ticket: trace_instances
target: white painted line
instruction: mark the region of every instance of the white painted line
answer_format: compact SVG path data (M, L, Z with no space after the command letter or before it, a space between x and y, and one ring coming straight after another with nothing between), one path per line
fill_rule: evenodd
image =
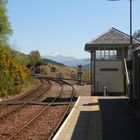
M62 125L59 129L58 132L57 132L52 140L57 140L58 135L59 136L65 125L68 121L72 114L75 109L75 108L77 105L81 97L78 97L78 98L72 110Z

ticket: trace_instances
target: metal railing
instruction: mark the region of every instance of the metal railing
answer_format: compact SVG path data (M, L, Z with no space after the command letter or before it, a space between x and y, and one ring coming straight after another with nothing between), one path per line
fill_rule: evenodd
M126 91L129 96L130 92L130 81L127 67L126 59L124 57L124 72L126 79L126 90L128 91Z
M127 84L131 84L130 83L128 72L126 61L125 57L124 60L124 65L126 78Z

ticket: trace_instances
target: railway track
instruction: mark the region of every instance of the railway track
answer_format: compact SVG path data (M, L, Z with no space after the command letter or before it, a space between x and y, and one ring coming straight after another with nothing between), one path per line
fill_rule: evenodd
M22 95L16 97L12 99L9 99L5 101L0 102L0 110L6 107L8 107L7 102L11 102L10 101L12 102L20 100L23 98L27 97L31 94L33 94L33 93L38 91L39 89L39 87L40 89L42 84L40 83L39 85L27 92Z
M71 84L67 82L62 80L63 82L64 83L68 85L72 88L71 94L71 98L70 98L68 106L66 108L65 113L64 111L63 115L54 129L51 133L49 137L48 136L48 140L51 140L54 136L64 121L65 119L68 115L70 111L72 104L73 99L75 95L75 90L72 84Z
M43 81L45 80L41 80L41 84L42 82L41 86L37 87L36 89L31 92L30 90L28 94L27 92L26 95L21 98L18 99L14 99L13 101L10 102L13 102L17 100L18 101L23 101L25 102L19 105L15 105L11 106L12 105L7 105L7 102L6 102L2 105L1 106L0 111L3 113L0 113L0 120L1 120L10 115L18 111L24 107L27 106L28 102L29 101L33 101L41 96L50 89L51 85L50 81L49 80ZM46 89L46 84L48 85ZM2 111L3 110L5 111Z
M38 84L30 90L21 95L17 96L13 98L9 99L6 100L1 102L2 106L3 105L10 101L15 101L20 100L27 97L31 94L33 94L33 93L38 91L42 86L42 82L44 82L40 79L37 80L39 80L39 84Z
M27 121L24 125L22 123L22 127L18 128L18 130L9 135L11 137L7 138L7 140L18 139L35 139L50 139L48 140L52 139L52 138L57 131L68 114L70 110L74 96L75 91L73 86L67 82L66 82L62 80L52 79L48 79L46 80L51 80L57 82L61 87L59 91L57 91L57 96L53 98L52 97L50 101L49 99L49 104L46 106L40 107L39 111L38 112L34 117ZM69 100L69 104L64 106L50 106L55 102L60 100L58 99L63 97L66 90L65 90L64 86L67 86L71 87L71 91L70 89L68 90L71 94L71 96ZM44 130L44 124L46 128ZM35 132L32 134L30 134L31 132ZM39 129L40 127L41 131L37 129ZM42 123L42 126L39 125ZM48 128L48 127L50 127L49 131ZM28 137L28 132L29 134L29 136ZM56 123L53 122L57 121L56 122ZM53 125L53 126L50 125L54 124ZM40 133L42 134L37 134ZM51 118L52 116L52 120ZM60 111L61 110L63 111ZM56 114L53 114L54 113ZM42 119L43 118L45 119Z

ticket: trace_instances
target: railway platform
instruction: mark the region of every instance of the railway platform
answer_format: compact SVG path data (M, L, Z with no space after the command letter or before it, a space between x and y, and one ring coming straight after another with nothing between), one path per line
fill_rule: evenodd
M74 107L71 112L67 118L54 137L53 140L140 140L140 121L136 117L134 112L130 105L127 102L128 98L126 97L108 97L86 96L82 96L80 97L79 97Z

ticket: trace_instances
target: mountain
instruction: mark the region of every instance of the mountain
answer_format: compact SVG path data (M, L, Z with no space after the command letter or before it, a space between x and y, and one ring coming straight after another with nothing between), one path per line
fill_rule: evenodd
M88 58L78 59L74 57L69 56L65 56L57 54L52 54L54 55L49 54L51 55L47 55L43 56L43 58L48 59L50 59L64 64L65 65L72 67L76 67L78 64L85 65L89 64L90 63L90 59Z
M56 53L53 53L43 56L43 58L50 59L55 61L60 62L62 63L64 60L67 61L72 61L76 59L76 58L70 56L66 56L60 55Z
M47 59L42 59L43 62L47 62L52 64L53 65L62 66L66 66L64 64L57 62L53 60Z
M83 68L90 68L91 66L91 64L89 63L85 65L83 65Z

